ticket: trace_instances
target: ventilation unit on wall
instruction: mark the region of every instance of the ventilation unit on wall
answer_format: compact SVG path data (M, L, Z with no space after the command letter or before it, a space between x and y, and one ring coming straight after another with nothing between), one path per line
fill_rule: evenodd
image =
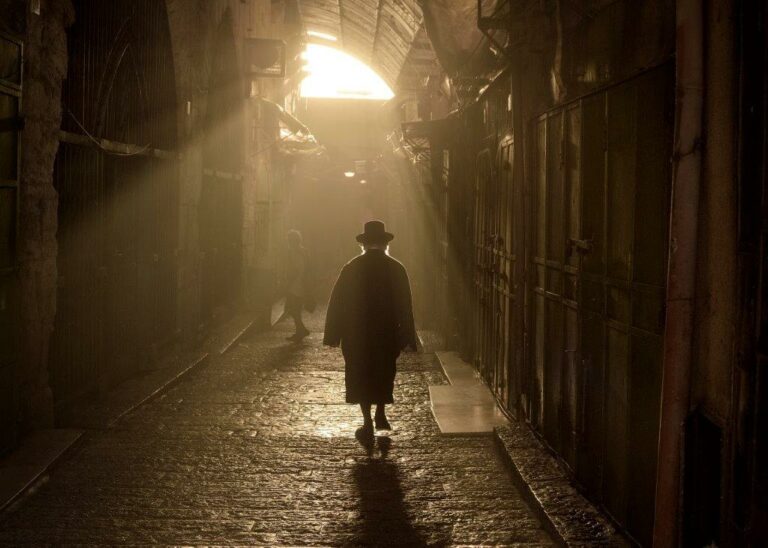
M261 78L265 77L274 78L281 78L285 77L286 71L286 44L283 40L273 39L251 38L244 41L244 57L246 65L246 73L253 78Z

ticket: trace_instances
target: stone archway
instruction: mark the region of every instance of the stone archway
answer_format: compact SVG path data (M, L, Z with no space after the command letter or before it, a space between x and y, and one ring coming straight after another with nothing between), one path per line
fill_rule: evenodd
M104 2L83 0L75 2L76 22L68 35L69 69L62 95L63 129L54 175L54 185L59 194L57 241L59 245L57 307L50 361L51 386L58 406L92 390L109 386L141 370L160 348L172 340L176 331L175 262L178 228L178 203L176 93L167 16L164 4L149 0Z

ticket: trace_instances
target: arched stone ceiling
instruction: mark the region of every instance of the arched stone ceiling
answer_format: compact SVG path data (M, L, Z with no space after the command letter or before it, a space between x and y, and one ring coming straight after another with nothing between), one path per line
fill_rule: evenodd
M422 12L416 0L299 0L299 6L303 22L306 29L330 34L338 38L338 47L369 65L395 90L400 74L411 50L412 45L423 24Z

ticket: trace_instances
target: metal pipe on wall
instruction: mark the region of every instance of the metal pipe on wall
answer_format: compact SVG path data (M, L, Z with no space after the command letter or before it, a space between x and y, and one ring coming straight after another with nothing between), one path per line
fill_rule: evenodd
M698 218L701 171L701 148L703 105L703 4L698 0L676 0L676 105L669 257L667 286L661 409L653 545L657 547L670 547L678 545L680 537L681 495L683 460L683 429L689 411L696 265L697 260Z

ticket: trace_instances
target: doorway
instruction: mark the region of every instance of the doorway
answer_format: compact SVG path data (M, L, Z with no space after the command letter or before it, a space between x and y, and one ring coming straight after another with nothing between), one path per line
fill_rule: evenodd
M642 543L649 542L653 517L667 255L667 235L671 177L669 157L673 126L673 71L668 63L620 84L555 109L539 117L533 125L532 136L535 164L530 185L532 229L529 273L531 355L528 417L532 424L595 498Z

